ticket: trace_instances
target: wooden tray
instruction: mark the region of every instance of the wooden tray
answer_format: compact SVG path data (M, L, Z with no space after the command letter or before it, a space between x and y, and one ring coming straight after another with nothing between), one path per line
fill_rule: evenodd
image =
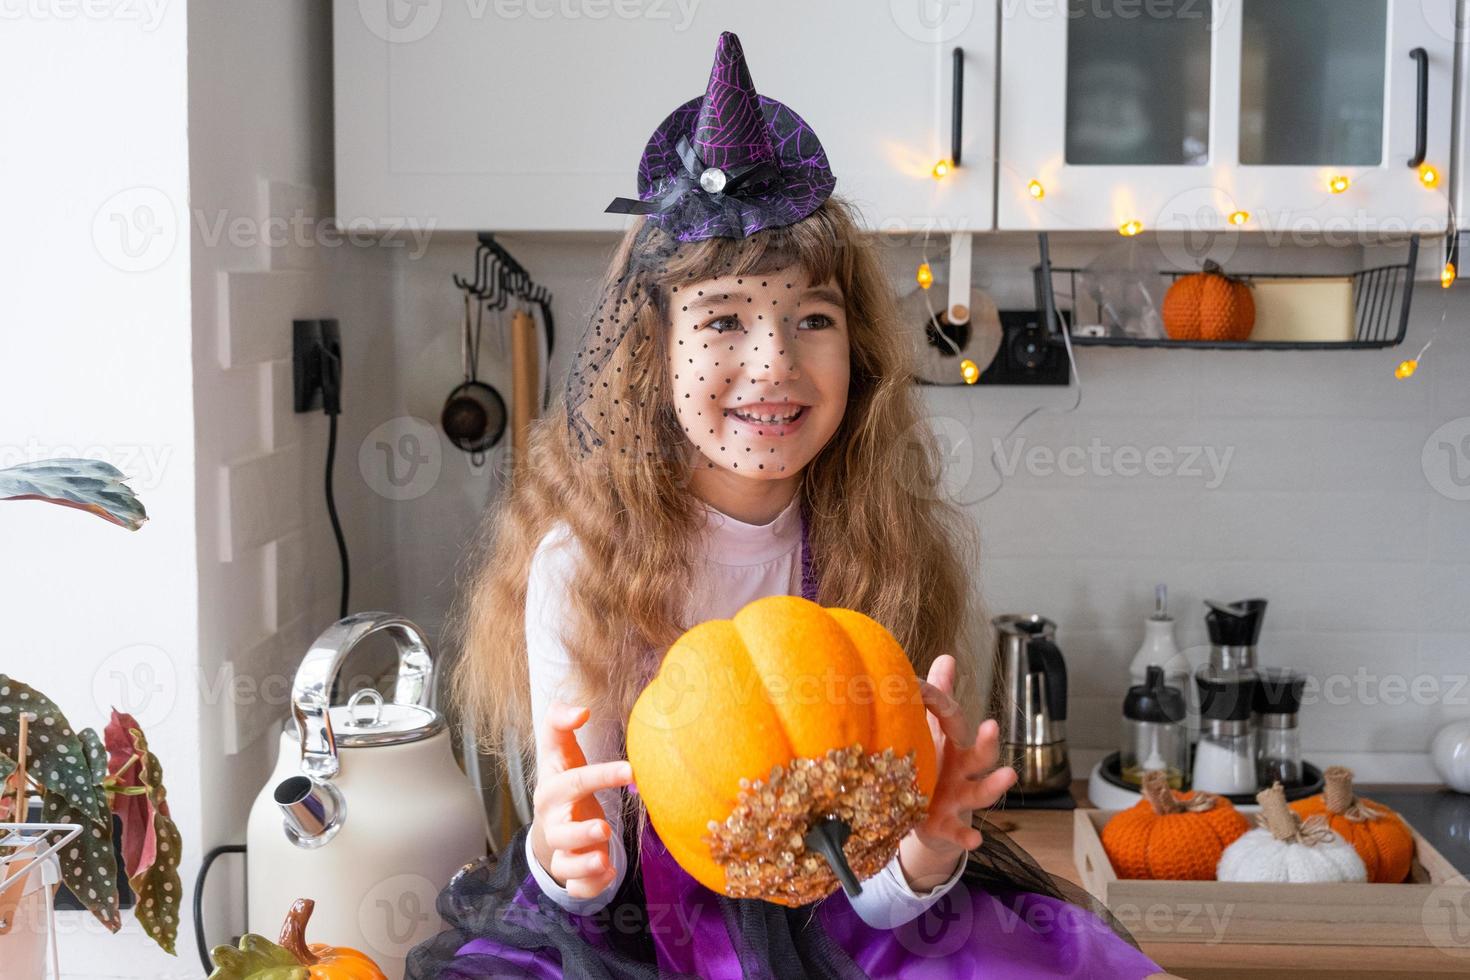
M1418 833L1414 832L1416 852L1410 882L1402 884L1279 884L1119 879L1103 848L1099 832L1117 811L1078 809L1074 817L1074 858L1084 886L1113 912L1140 942L1229 943L1312 945L1423 946L1463 949L1470 943L1470 883Z

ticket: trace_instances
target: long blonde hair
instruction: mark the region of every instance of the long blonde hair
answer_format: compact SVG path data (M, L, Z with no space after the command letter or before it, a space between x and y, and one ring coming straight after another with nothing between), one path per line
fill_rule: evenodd
M978 565L979 539L973 522L946 499L940 487L941 458L911 377L912 325L902 323L875 244L860 233L848 204L833 197L801 222L739 239L713 238L680 249L672 261L659 266L656 282L626 272L644 218L635 223L617 247L602 285L618 299L647 288L649 296L605 370L587 411L616 412L627 421L605 435L606 444L584 458L568 433L564 401L535 424L526 454L500 507L488 510L468 560L471 574L450 618L449 648L460 653L449 683L453 703L491 755L520 749L530 772L535 743L531 722L524 619L530 562L542 537L562 521L580 545L581 560L567 593L562 632L587 705L624 720L661 656L683 631L677 620L692 569L691 543L704 527L703 512L689 490L690 468L701 464L675 416L668 383L666 288L725 275L761 275L799 263L815 285L834 279L844 294L851 350L848 404L838 430L802 473L800 489L821 605L859 610L889 629L923 677L936 656L949 651L960 661L957 697L976 690L981 612L968 584ZM630 342L634 332L654 343Z

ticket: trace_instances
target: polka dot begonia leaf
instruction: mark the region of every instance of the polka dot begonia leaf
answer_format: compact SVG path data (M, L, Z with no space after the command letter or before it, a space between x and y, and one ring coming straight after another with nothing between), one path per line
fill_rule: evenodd
M0 752L13 759L18 758L19 718L23 712L31 715L26 755L28 774L44 786L46 793L63 797L77 813L86 815L92 823L100 825L104 833L110 833L111 824L105 804L100 804L94 778L81 742L62 713L51 700L31 687L0 673Z
M167 814L160 812L154 815L157 852L155 860L141 876L128 879L137 897L135 914L140 926L167 952L175 955L175 942L177 935L182 884L177 872L182 848L181 838L175 825Z
M58 852L64 882L82 904L110 931L117 932L122 926L119 908L118 874L110 822L106 832L102 831L85 816L77 811L63 798L48 792L43 797L43 816L49 822L77 823L83 825L82 833Z

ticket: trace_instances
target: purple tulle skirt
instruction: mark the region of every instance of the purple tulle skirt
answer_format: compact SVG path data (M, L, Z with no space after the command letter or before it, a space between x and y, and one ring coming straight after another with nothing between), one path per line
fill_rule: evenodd
M995 862L974 851L960 882L920 917L893 930L873 929L857 915L841 889L820 901L795 909L751 899L731 899L706 889L675 862L651 825L644 826L640 858L631 865L617 897L599 912L584 917L568 913L542 892L525 864L525 826L518 832L500 865L466 869L439 897L439 911L451 928L412 951L407 980L465 980L494 977L556 978L700 978L704 980L817 977L929 980L972 978L1142 978L1160 971L1106 912L1075 890L1066 897L1004 887L1008 878L1027 888L1041 871L1009 842L993 844L1008 852Z

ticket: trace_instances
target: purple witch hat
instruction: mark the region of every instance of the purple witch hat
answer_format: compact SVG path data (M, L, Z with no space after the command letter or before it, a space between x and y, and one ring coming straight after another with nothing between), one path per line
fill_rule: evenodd
M679 106L655 130L644 151L638 171L638 200L618 197L605 209L606 213L645 214L680 241L689 242L715 237L744 237L762 229L793 224L815 211L828 197L836 183L819 140L804 120L788 107L755 91L738 36L726 30L718 38L714 63L706 93Z

